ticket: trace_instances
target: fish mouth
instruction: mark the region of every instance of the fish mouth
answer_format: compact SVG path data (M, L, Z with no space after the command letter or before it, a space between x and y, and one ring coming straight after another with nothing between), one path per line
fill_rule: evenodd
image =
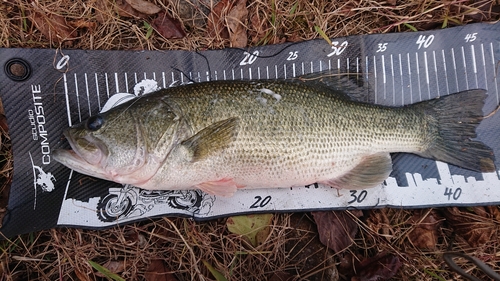
M108 151L105 145L95 138L87 134L82 137L72 135L71 130L65 130L63 133L71 147L73 151L81 160L85 161L89 164L94 165L98 165L103 166L106 156Z
M83 174L85 174L100 178L106 179L110 179L109 175L101 168L95 165L92 165L79 155L73 150L69 149L70 150L64 149L57 149L52 152L52 158L71 169Z
M106 179L110 178L103 168L107 153L107 148L94 138L92 136L86 135L82 137L73 136L70 130L65 130L63 133L71 147L71 149L57 149L52 153L52 157L57 161L71 169L81 173L90 175Z

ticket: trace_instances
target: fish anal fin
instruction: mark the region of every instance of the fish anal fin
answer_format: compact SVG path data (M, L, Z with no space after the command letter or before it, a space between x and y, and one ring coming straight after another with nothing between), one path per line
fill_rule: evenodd
M237 185L234 181L233 179L227 178L223 178L223 179L215 181L210 181L201 183L195 186L196 187L205 192L209 194L218 196L227 197L232 197L238 188L243 188L243 186Z
M336 188L349 189L362 189L374 187L382 183L389 175L392 170L392 161L390 155L387 153L379 153L364 157L358 165L345 174L337 178L331 180L320 182L322 183Z
M235 138L238 132L239 118L237 117L231 118L216 122L205 128L181 143L189 152L191 156L191 161L195 162L205 158L215 151L218 151L228 146Z

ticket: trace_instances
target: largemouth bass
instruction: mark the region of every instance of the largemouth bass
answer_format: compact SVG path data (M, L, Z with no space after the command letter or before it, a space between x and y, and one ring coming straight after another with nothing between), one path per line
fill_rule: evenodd
M405 152L450 163L473 171L490 172L495 171L493 152L487 145L471 139L476 137L475 129L483 118L482 110L487 91L479 89L465 91L435 99L401 107L388 107L354 101L342 92L316 82L274 80L270 81L219 81L198 83L160 90L120 105L69 128L64 133L73 150L56 150L53 155L57 161L78 172L103 179L153 190L200 189L211 194L229 196L241 188L270 188L304 186L318 182L337 188L360 189L373 187L383 182L389 175L392 169L390 153Z

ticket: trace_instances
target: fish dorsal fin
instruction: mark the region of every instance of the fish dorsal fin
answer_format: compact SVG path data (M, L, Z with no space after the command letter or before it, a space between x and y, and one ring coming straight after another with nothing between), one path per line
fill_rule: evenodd
M317 87L327 88L330 90L343 95L354 101L368 103L374 103L374 98L360 73L339 73L333 70L326 70L301 76L293 79L299 83L303 83Z
M196 162L206 157L212 153L221 149L222 149L232 142L238 133L239 117L233 117L231 118L216 122L203 129L191 137L182 142L181 145L185 147L188 150L191 157L191 161Z
M322 183L336 188L349 189L359 189L370 188L382 183L389 175L392 170L392 161L390 155L387 153L379 153L364 157L358 165L347 173L339 177Z

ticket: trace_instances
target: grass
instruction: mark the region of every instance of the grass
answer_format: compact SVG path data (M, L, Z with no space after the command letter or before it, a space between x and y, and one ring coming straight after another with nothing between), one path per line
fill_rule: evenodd
M360 230L354 240L354 244L342 253L333 253L317 245L317 234L308 214L279 214L274 217L269 238L261 245L252 248L242 238L227 231L225 219L199 223L183 218L162 218L99 231L65 228L31 233L0 242L0 280L104 280L117 277L101 267L110 268L118 262L126 265L111 272L126 280L151 280L148 276L153 261L162 260L165 270L181 280L222 280L223 276L229 280L267 280L283 271L295 276L292 280L321 280L322 274L333 267L326 262L332 258L342 280L348 280L354 265L365 258L384 252L398 256L403 265L393 280L457 280L457 275L448 270L441 258L442 253L448 251L461 251L477 257L499 270L499 210L497 206L490 207L424 209L418 210L384 209L363 211L363 216L356 220ZM103 3L118 3L124 1L86 0L39 0L32 2L20 0L0 1L0 48L67 48L97 50L179 50L219 49L230 46L229 40L221 36L208 36L206 11L211 10L211 1L198 1L206 4L197 6L181 0L165 1L151 0L183 23L188 36L175 40L165 39L152 29L151 21L155 16L129 17L118 14L116 5ZM407 1L301 0L257 0L247 2L248 18L243 22L247 30L248 44L252 46L371 33L406 32L443 28L475 22L498 20L498 4L494 1L463 1L411 0ZM52 32L48 37L35 23L36 13L41 13L67 28L71 38L61 38ZM3 131L0 174L8 181L12 173L12 161L8 153L10 146L8 135ZM428 245L418 240L419 236L436 238L435 245ZM295 235L299 230L297 221L309 223L310 228L300 229L300 235ZM312 259L318 256L325 258L311 266ZM480 278L487 278L475 269L469 269ZM425 219L432 215L434 220L429 222ZM7 194L3 193L1 198L5 201ZM468 268L464 261L457 261ZM313 253L305 253L314 248Z

